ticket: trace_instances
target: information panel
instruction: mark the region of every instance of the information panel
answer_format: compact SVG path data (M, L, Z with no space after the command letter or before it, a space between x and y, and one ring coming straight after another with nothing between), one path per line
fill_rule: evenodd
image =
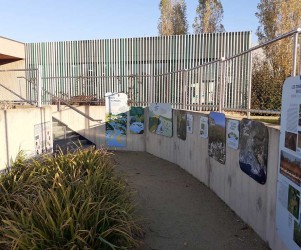
M51 127L51 122L45 122L47 123L42 123L34 125L34 129L35 149L35 155L38 155L46 153L52 153L53 151L53 143Z
M187 114L187 133L191 133L192 135L193 131L193 115L189 114Z
M132 134L143 134L144 132L144 108L142 107L131 107L130 112L130 124L129 129Z
M127 111L129 110L127 102L127 95L123 93L106 93L105 97L106 99L106 142L107 146L114 147L126 147L127 125Z
M239 164L242 171L248 175L253 179L262 185L266 183L267 177L268 148L269 135L267 127L261 122L247 119L244 117L240 123L240 143Z
M209 123L208 136L209 140L208 145L208 152L210 157L211 157L222 164L225 164L226 158L226 119L225 114L217 112L210 112L209 117Z
M282 240L287 246L290 249L300 249L301 245L301 233L300 194L301 172L301 81L300 76L296 77L289 77L284 83L282 97L281 122L281 131L280 135L278 176L277 189L276 222L277 230Z
M238 149L239 141L239 121L237 120L228 119L227 124L227 144L230 148L234 149Z
M169 137L172 137L173 133L172 112L172 108L170 104L166 103L151 103L149 107L149 130L150 132Z
M202 116L200 118L200 136L203 138L208 138L208 117Z

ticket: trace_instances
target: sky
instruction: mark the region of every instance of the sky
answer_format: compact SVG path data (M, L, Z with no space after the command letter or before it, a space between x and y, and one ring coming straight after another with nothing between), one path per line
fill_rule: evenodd
M0 0L0 15L1 19L0 30L0 36L26 43L60 41L103 39L114 38L123 38L153 36L158 36L158 31L157 27L160 14L159 9L159 4L160 0ZM221 0L224 10L224 17L223 21L226 31L252 31L252 42L255 43L257 39L255 33L258 26L258 19L254 16L257 10L257 6L260 0ZM198 0L186 0L187 8L187 14L189 26L189 33L193 33L192 24L195 17Z

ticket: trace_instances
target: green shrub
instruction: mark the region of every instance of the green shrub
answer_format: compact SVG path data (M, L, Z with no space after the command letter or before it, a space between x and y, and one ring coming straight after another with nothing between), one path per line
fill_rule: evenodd
M126 183L115 175L111 154L104 150L86 149L88 150L78 150L74 153L60 154L55 157L46 156L38 160L25 160L22 156L18 157L10 170L1 176L0 183L0 249L129 249L138 245L138 241L136 235L141 232L133 217L134 208L131 201L131 194L128 189Z

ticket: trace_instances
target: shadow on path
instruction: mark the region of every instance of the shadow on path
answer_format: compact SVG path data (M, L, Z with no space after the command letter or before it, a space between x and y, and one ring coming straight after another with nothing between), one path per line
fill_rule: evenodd
M139 249L154 250L178 250L221 249L238 250L269 249L263 241L244 223L237 217L233 211L210 190L196 179L176 165L147 153L141 152L125 152L117 151L115 154L118 165L117 169L122 172L130 186L136 191L137 213L144 219L143 224L145 234L144 245Z

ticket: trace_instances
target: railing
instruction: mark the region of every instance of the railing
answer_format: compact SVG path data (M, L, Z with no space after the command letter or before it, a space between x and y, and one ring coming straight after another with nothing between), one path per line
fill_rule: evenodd
M19 103L21 99L25 103L36 106L41 107L41 102L42 97L42 93L38 94L37 92L41 92L42 91L56 99L58 104L60 105L62 103L76 112L88 119L94 122L101 122L102 120L95 119L86 114L80 110L71 105L66 101L61 98L60 98L41 87L37 86L38 84L33 81L33 79L29 80L22 76L19 76L16 78L25 80L26 82L30 82L31 86L33 90L36 94L36 96L35 100L29 99L27 99L20 94L17 93L6 86L0 83L0 87L4 89L9 93L19 98L18 100L13 99L9 100L6 101L8 102L15 103ZM0 72L20 72L25 71L20 69L21 70L0 70ZM2 98L2 102L4 101Z
M274 44L284 39L292 38L291 75L301 74L301 57L299 39L301 28L291 31L265 43L256 46L234 55L230 55L220 58L213 58L195 67L184 69L179 65L170 68L180 68L180 69L165 73L159 74L129 75L116 75L108 76L104 75L94 76L64 76L44 77L41 69L37 70L24 70L24 76L17 76L17 78L23 78L26 82L26 100L36 103L52 104L53 101L63 103L77 112L81 112L73 106L71 101L77 100L82 97L81 103L95 104L100 105L104 105L104 97L107 92L123 92L127 94L129 98L129 104L137 106L146 106L150 103L159 102L164 102L171 103L174 108L200 111L213 110L219 111L246 112L248 116L252 113L265 114L280 114L280 110L256 109L252 107L252 90L255 90L252 86L252 61L255 53L259 53L261 49ZM223 45L229 47L229 51L235 50L235 48L243 45L226 43ZM85 117L93 121L99 121L89 117ZM19 72L22 70L12 70L10 72ZM168 67L168 64L162 64L162 67ZM0 80L2 72L8 72L0 70ZM169 70L166 68L163 72ZM299 50L300 56L298 57Z
M66 106L83 116L91 121L95 122L99 122L103 121L99 119L94 119L94 118L86 114L80 110L76 108L72 105L69 104L68 101L63 100L63 99L56 96L43 88L42 87L42 91L43 91L49 95L50 95L57 100L58 108L59 110L60 108L61 103L62 103Z
M28 100L25 98L23 98L23 97L12 90L11 90L2 84L0 82L0 86L6 90L19 98L25 102L32 105L36 105L36 103L30 100Z

